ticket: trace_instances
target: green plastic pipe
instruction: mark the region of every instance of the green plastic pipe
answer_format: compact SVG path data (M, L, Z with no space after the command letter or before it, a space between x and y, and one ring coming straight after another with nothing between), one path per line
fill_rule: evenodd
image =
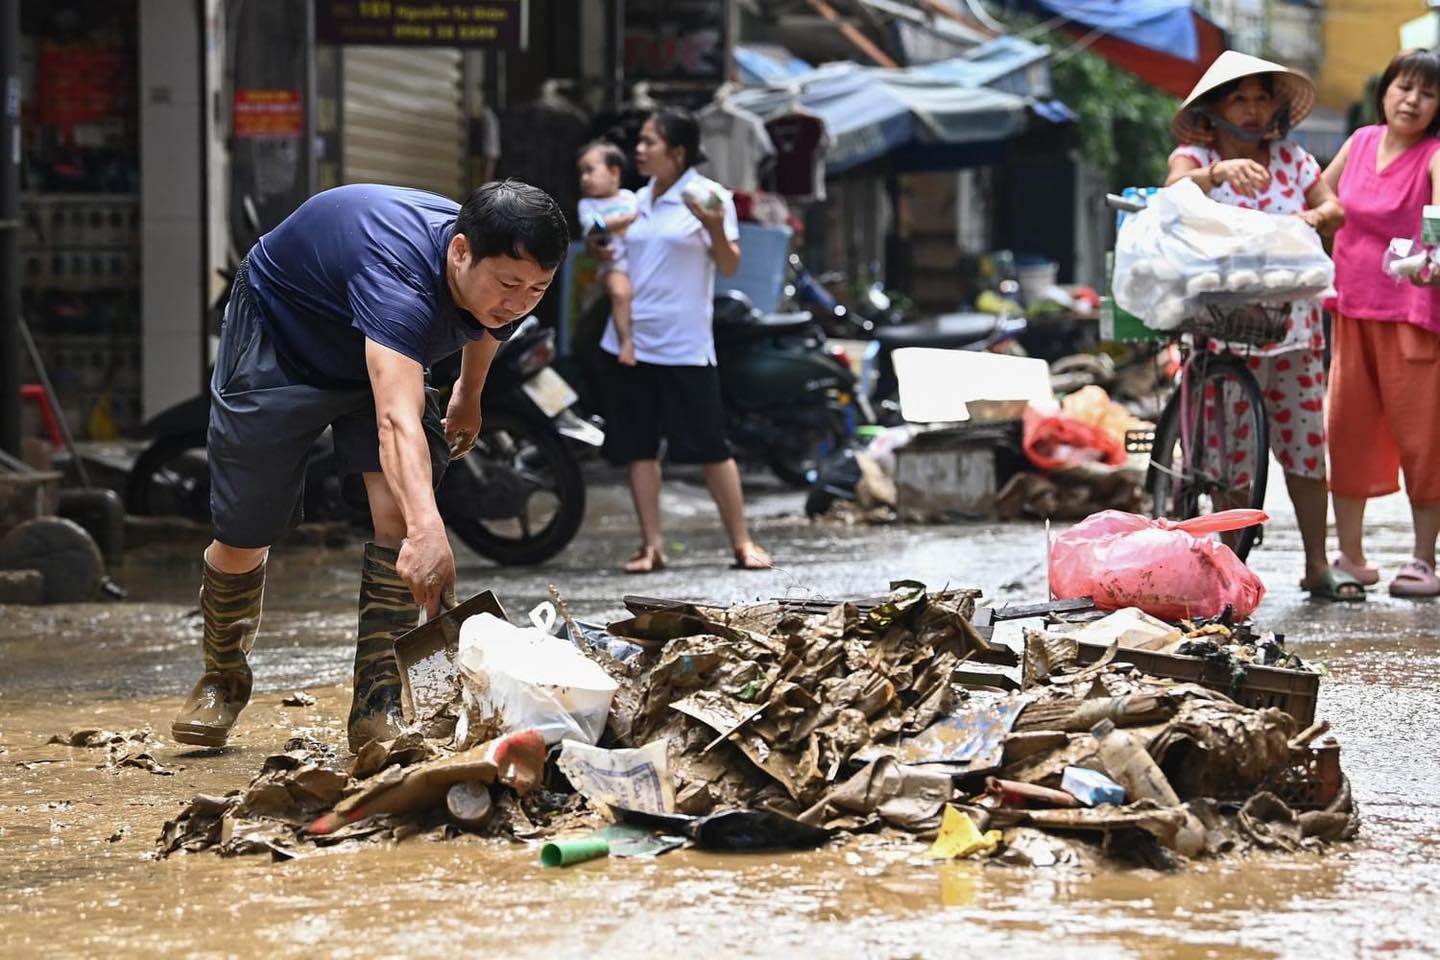
M593 836L577 839L548 842L541 848L541 862L544 867L555 867L566 866L609 855L609 845L604 837Z

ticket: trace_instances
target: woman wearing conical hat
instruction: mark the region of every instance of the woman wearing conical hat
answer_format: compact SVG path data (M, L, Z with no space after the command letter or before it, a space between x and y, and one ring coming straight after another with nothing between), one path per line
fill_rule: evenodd
M1344 223L1344 212L1333 190L1322 178L1319 162L1287 135L1315 105L1315 88L1307 78L1281 65L1227 50L1211 65L1175 116L1170 127L1180 144L1169 157L1168 186L1188 177L1216 201L1279 215L1297 216L1322 233L1332 233ZM1267 402L1271 449L1283 468L1307 558L1301 587L1317 599L1364 600L1364 588L1351 574L1331 566L1327 556L1328 495L1326 478L1324 337L1318 302L1304 301L1292 305L1286 336L1281 342L1245 351ZM1245 483L1244 471L1254 467L1242 463L1238 482Z

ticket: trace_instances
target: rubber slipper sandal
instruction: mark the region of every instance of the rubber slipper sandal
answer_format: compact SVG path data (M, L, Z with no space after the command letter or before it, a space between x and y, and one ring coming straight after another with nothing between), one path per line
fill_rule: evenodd
M1417 559L1412 559L1403 565L1390 584L1389 591L1392 596L1406 598L1427 598L1440 596L1440 579L1429 565Z
M1334 559L1333 567L1352 577L1364 586L1368 587L1378 585L1380 578L1380 571L1376 567L1359 564L1353 561L1342 552Z
M735 562L731 564L731 569L742 570L767 570L773 568L773 562L766 551L756 544L753 543L734 551Z
M641 575L660 571L666 568L666 559L662 551L658 548L642 546L625 562L622 569L626 574Z
M1312 599L1324 600L1332 602L1362 602L1367 599L1364 587L1360 580L1343 570L1332 568L1321 575L1318 581L1310 584L1309 593Z

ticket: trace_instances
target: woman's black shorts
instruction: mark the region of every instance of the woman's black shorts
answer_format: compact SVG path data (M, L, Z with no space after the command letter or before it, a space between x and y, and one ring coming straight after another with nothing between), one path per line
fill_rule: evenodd
M682 464L706 464L727 461L732 455L725 433L725 413L716 366L673 366L639 362L633 367L623 367L615 356L601 349L600 361L606 395L606 438L602 454L613 464L625 464L640 460L657 459L662 436L667 440L667 460Z

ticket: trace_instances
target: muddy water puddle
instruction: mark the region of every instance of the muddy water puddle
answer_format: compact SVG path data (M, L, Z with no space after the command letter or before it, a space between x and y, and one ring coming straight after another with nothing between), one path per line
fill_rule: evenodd
M811 854L727 855L680 852L652 861L598 861L561 871L540 870L536 848L497 840L426 841L327 851L288 863L201 855L149 860L161 823L195 792L221 793L244 784L287 736L303 732L338 745L348 690L338 686L312 687L314 706L281 707L286 688L262 692L244 716L234 747L217 753L160 745L153 754L173 775L101 768L105 751L44 745L50 735L77 726L165 729L179 698L110 699L69 706L29 694L5 697L0 784L0 923L9 955L438 956L461 950L503 956L827 956L951 956L989 948L1038 957L1430 956L1435 954L1440 891L1435 842L1440 815L1434 800L1440 727L1426 709L1440 675L1436 653L1384 643L1333 658L1321 708L1336 724L1366 820L1362 841L1330 858L1260 859L1167 875L1144 871L1013 870L965 863L939 866L914 861L918 847L866 838Z
M1261 612L1267 626L1284 630L1302 655L1327 663L1319 713L1332 721L1365 820L1360 841L1332 855L1201 865L1188 872L1028 870L915 862L919 847L863 839L812 853L744 856L678 852L653 861L603 860L553 872L540 869L536 847L491 840L409 841L394 846L338 848L286 863L202 855L151 860L160 826L192 795L240 788L292 734L343 744L358 549L281 558L270 587L256 665L257 694L229 750L209 753L160 744L152 752L169 777L136 768L102 769L106 751L45 745L49 736L79 727L165 731L198 666L192 563L184 559L133 572L140 603L2 612L0 639L0 942L5 956L267 956L826 957L954 957L989 951L1029 958L1425 957L1440 954L1440 648L1433 605L1400 604L1379 596L1361 608L1308 604L1292 585L1298 556L1278 532L1255 559L1272 592ZM947 538L932 531L837 531L800 528L770 533L766 545L797 558L783 574L732 576L708 556L721 546L695 534L674 568L641 583L602 573L629 543L620 537L580 541L564 561L537 574L462 565L462 587L494 587L514 614L556 581L580 617L603 618L626 592L735 598L801 591L830 596L873 594L889 576L981 585L992 595L1017 595L1037 574L1036 528L1003 528ZM280 698L302 687L318 698L314 706L282 708ZM1377 543L1376 558L1389 564L1405 544Z

